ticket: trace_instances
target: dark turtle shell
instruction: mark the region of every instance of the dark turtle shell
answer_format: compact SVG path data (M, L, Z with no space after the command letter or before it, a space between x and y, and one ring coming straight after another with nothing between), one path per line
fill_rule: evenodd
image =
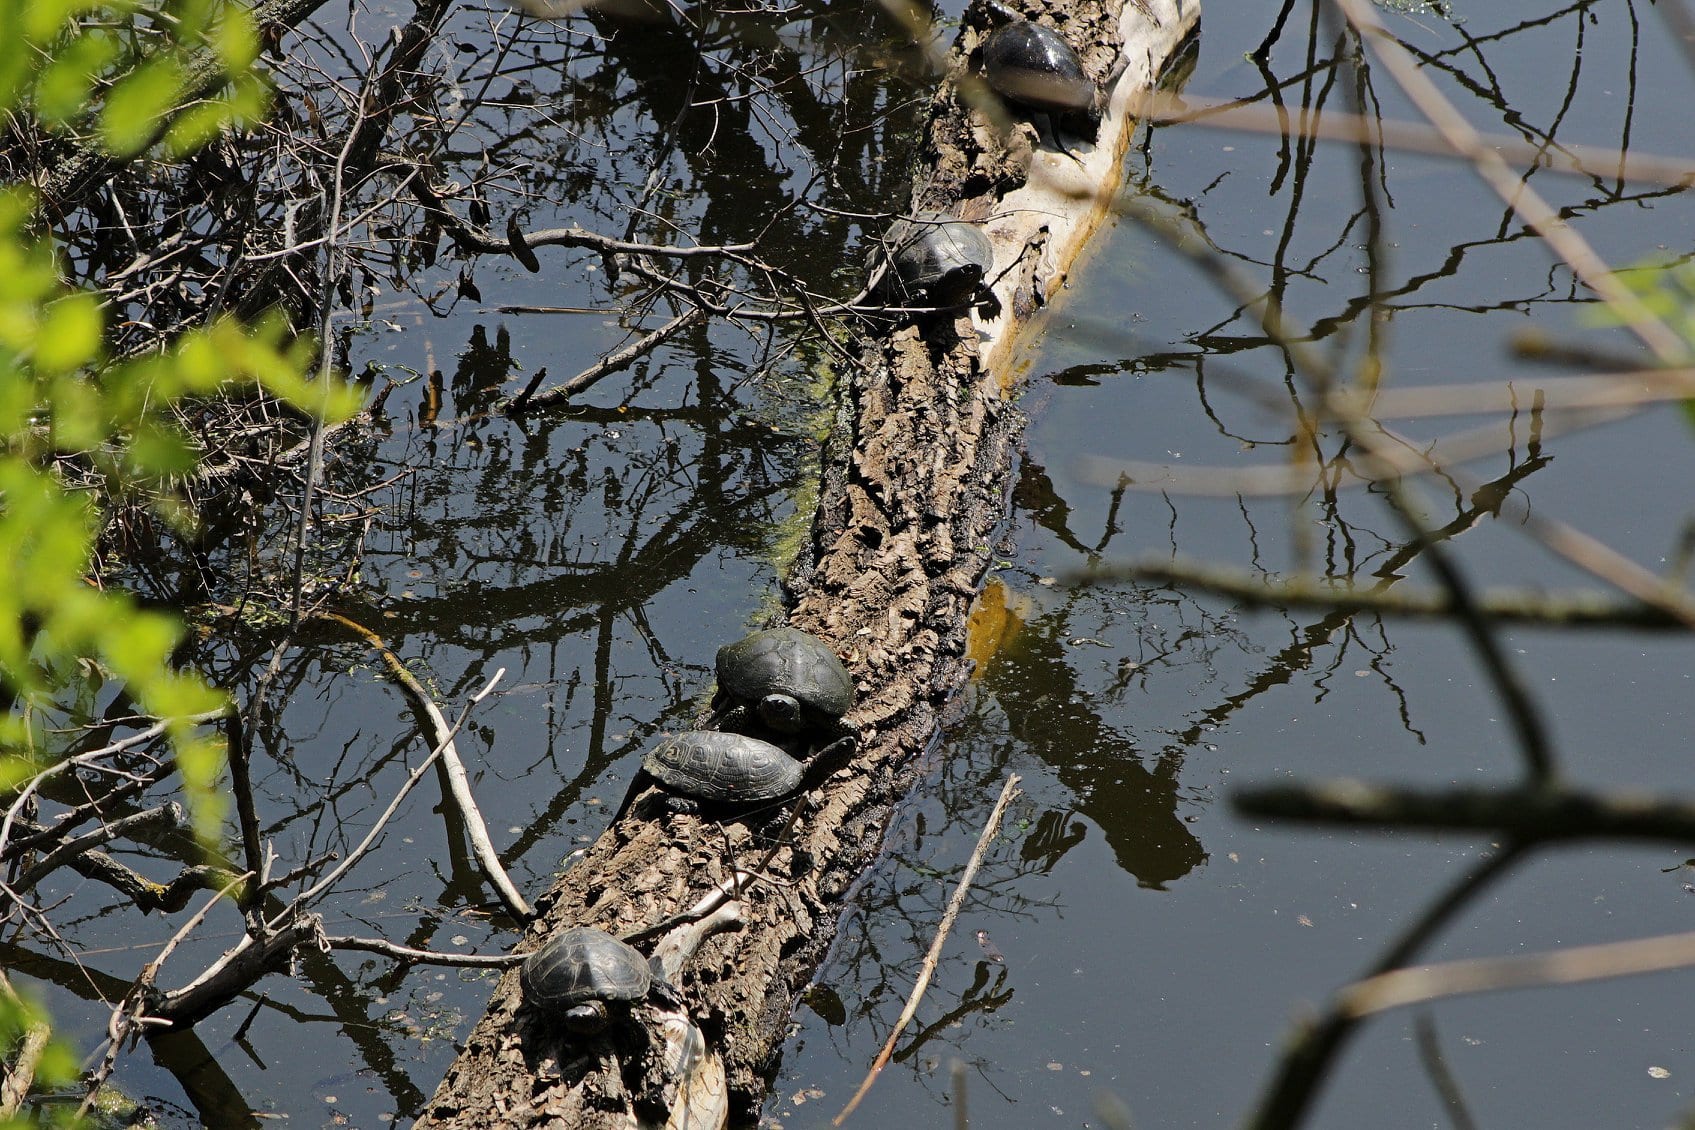
M647 996L653 978L648 960L632 947L599 929L575 927L562 931L525 959L519 974L524 999L536 1007L559 1011L559 1018L568 1026L589 1032L605 1025L605 1002L634 1001Z
M1025 20L1019 20L996 29L987 39L982 52L984 74L989 86L1008 102L1034 111L1058 114L1082 114L1098 121L1098 88L1086 73L1078 53L1053 29Z
M908 303L944 307L960 306L975 298L994 265L993 247L981 225L961 220L938 211L921 211L910 219L904 218L892 225L885 238L899 292L893 296ZM891 293L885 279L885 293Z
M720 690L732 699L755 707L766 725L785 734L830 725L852 707L854 690L852 679L842 662L824 641L797 629L782 627L753 633L717 651L716 672ZM964 227L977 236L987 250L988 241L973 225L951 224L946 227ZM976 272L972 290L982 274Z
M776 745L738 734L716 731L688 731L665 740L646 754L641 767L666 790L707 804L738 806L783 798L800 787L803 766Z

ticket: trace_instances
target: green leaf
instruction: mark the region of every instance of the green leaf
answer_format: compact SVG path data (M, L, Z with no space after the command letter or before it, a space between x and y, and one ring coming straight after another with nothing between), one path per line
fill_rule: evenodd
M216 100L199 102L184 111L170 124L162 139L165 153L172 158L178 158L192 153L203 147L217 136L222 129L233 120L234 116L226 104Z
M55 449L69 453L89 451L103 443L109 434L109 430L98 390L85 381L67 374L49 384L47 397L52 406L53 442Z
M260 42L258 27L249 9L236 5L225 5L208 36L210 45L223 61L227 70L233 74L249 68L259 58Z
M118 56L119 46L109 34L89 32L74 39L44 68L36 84L36 110L42 121L49 126L62 125L82 117L91 99L94 84Z
M99 302L93 294L79 293L62 298L47 307L39 323L34 359L36 372L41 375L52 375L77 369L93 361L101 351L104 316Z
M12 379L0 381L0 434L11 436L29 427L30 421L39 400L35 384L21 375L14 375Z
M170 656L182 634L182 629L173 619L162 614L136 610L108 633L104 650L114 669L127 678L145 682L155 679L159 670L168 668Z
M148 60L114 86L108 96L101 121L101 134L106 147L119 156L131 156L146 148L159 130L165 115L175 108L181 97L184 81L181 63L173 57L163 56Z
M186 473L196 465L199 451L176 428L157 422L151 422L138 429L129 443L127 451L128 461L133 472L142 477L155 478Z

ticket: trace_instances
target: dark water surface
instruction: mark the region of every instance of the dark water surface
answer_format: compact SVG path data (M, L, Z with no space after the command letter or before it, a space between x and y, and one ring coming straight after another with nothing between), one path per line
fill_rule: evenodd
M1334 434L1315 446L1337 488L1293 500L1123 489L1087 470L1082 455L1173 466L1309 466L1289 409L1308 398L1264 333L1158 237L1126 224L1105 232L1035 353L1025 404L1035 418L989 599L1006 609L1003 647L980 672L800 1009L765 1121L790 1128L824 1126L848 1098L897 1017L957 876L1009 771L1025 779L912 1025L853 1126L952 1125L958 1059L973 1127L1089 1126L1103 1091L1122 1099L1140 1127L1230 1125L1250 1108L1296 1015L1358 974L1450 881L1492 849L1485 838L1319 833L1243 820L1228 805L1238 784L1347 775L1428 785L1514 781L1523 770L1497 694L1455 629L1316 612L1252 612L1160 585L1069 588L1063 578L1101 560L1175 555L1256 571L1430 580L1379 496L1360 487ZM624 339L617 317L643 289L590 256L543 248L544 270L444 260L377 292L348 356L393 378L388 435L340 450L334 486L374 509L354 615L381 632L451 713L499 666L508 674L458 740L498 846L521 886L535 894L606 824L649 737L686 719L709 684L712 653L775 596L773 565L816 471L821 349L786 330L722 327L683 338L559 412L514 423L485 413L543 365L561 379ZM513 96L471 118L450 145L469 170L489 152L524 184L531 226L568 222L660 239L675 225L713 243L765 235L764 254L830 294L850 291L860 263L856 222L791 200L866 211L896 204L923 85L875 12L848 6L681 32L622 36L586 22L514 29L511 14L469 9L442 45L469 54L506 44L497 75ZM1130 157L1130 180L1279 300L1329 359L1348 365L1377 349L1390 387L1537 380L1566 371L1511 360L1507 337L1530 327L1642 358L1623 334L1584 328L1585 291L1460 163L1384 150L1185 127L1154 129ZM1426 1065L1435 1046L1479 1126L1661 1126L1695 1105L1688 973L1465 999L1430 1008L1431 1045L1404 1011L1369 1023L1331 1080L1312 1126L1453 1126ZM316 956L170 1046L124 1058L117 1079L174 1125L272 1124L377 1126L414 1117L487 1000L489 975ZM1691 69L1651 5L1520 3L1384 13L1474 125L1555 149L1574 142L1686 153ZM266 733L257 772L264 826L286 866L355 843L423 752L411 714L364 647L327 633L287 666L288 705ZM1418 444L1472 426L1494 429L1464 473L1659 570L1676 555L1695 471L1686 423L1665 407L1591 431L1480 417L1393 420ZM1655 637L1519 631L1506 639L1574 781L1684 788L1695 646ZM1470 907L1430 956L1510 954L1681 930L1695 917L1678 846L1545 852ZM427 780L325 911L328 929L443 949L499 953L514 942ZM1411 117L1381 69L1364 85L1334 59L1352 46L1297 10L1263 71L1244 57L1267 35L1275 5L1209 0L1185 95L1283 105L1292 119L1357 109ZM1540 171L1530 181L1615 263L1686 248L1692 205L1670 189ZM1466 527L1450 544L1472 578L1494 584L1567 585L1584 581L1458 478L1421 484L1428 522ZM67 933L128 978L176 926L114 930L98 898L73 888ZM63 996L54 1012L85 1048L99 1041L105 1010ZM269 652L234 642L211 660L236 686ZM196 969L236 936L232 916L173 960ZM503 303L592 307L600 314L501 314Z
M1026 401L1034 415L1005 562L994 578L1024 622L972 692L922 796L914 800L819 980L840 998L840 1017L805 1011L767 1115L772 1125L822 1127L847 1099L899 1013L941 908L1007 771L1024 775L1026 791L950 941L928 997L854 1124L949 1125L956 1100L949 1063L963 1061L972 1127L1093 1126L1098 1095L1117 1095L1140 1127L1232 1125L1250 1109L1294 1020L1365 969L1415 916L1493 847L1485 837L1319 833L1243 820L1227 801L1241 783L1348 776L1431 785L1513 781L1523 771L1497 695L1457 631L1395 621L1232 609L1229 602L1147 585L1071 590L1051 582L1104 559L1178 556L1256 572L1302 568L1369 584L1388 566L1423 584L1429 572L1396 556L1407 539L1381 500L1357 488L1290 501L1119 490L1085 468L1081 454L1171 466L1278 467L1307 454L1294 446L1285 358L1162 239L1126 225L1106 236L1037 355ZM1512 380L1528 390L1556 370L1512 361L1507 339L1528 327L1577 338L1585 293L1463 165L1446 160L1184 127L1155 130L1132 174L1261 287L1269 284L1332 361L1364 355L1374 292L1390 387ZM1310 1124L1335 1127L1459 1127L1435 1089L1417 1019L1423 1016L1477 1126L1664 1126L1695 1105L1687 972L1465 999L1370 1022L1340 1064ZM1552 147L1579 141L1686 155L1689 66L1646 5L1512 5L1387 17L1476 127ZM1656 571L1675 556L1695 470L1686 421L1668 407L1594 431L1549 430L1538 449L1528 417L1388 420L1421 443L1474 425L1494 428L1493 453L1464 465L1476 484L1502 476L1539 517L1569 522ZM1506 641L1552 731L1563 771L1580 782L1684 789L1694 648L1652 637L1522 631ZM1691 928L1680 847L1546 850L1484 896L1428 952L1435 959L1517 953ZM1686 247L1690 202L1659 188L1540 173L1531 182L1616 264ZM1266 6L1209 2L1188 96L1259 100L1268 82L1244 56L1266 35ZM1557 585L1587 581L1510 522L1483 513L1452 545L1477 583ZM1287 32L1269 61L1290 113L1349 110L1348 78L1303 80L1305 31ZM1424 484L1433 526L1474 511L1470 487ZM1368 96L1390 119L1412 117L1380 69ZM1355 482L1333 434L1317 445L1340 483ZM985 931L1006 964L989 961L976 932ZM1319 34L1316 62L1336 51L1334 35ZM1590 337L1633 357L1629 342Z

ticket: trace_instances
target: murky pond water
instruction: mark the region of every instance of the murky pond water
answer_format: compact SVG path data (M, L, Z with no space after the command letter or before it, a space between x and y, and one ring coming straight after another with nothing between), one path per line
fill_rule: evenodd
M1182 557L1252 572L1302 568L1333 577L1430 579L1383 500L1358 488L1338 437L1317 444L1332 470L1298 500L1184 494L1184 467L1286 466L1302 458L1289 407L1303 398L1279 349L1163 240L1127 226L1108 236L1038 355L1026 401L1035 415L1005 562L993 580L1021 623L977 685L924 795L913 802L860 920L851 921L821 978L842 1000L837 1015L806 1011L767 1114L787 1126L819 1126L844 1103L897 1017L942 900L1007 772L1023 774L1027 796L948 947L935 987L858 1118L869 1124L945 1124L958 1100L950 1064L965 1063L965 1102L974 1128L1093 1125L1100 1095L1116 1095L1139 1126L1222 1126L1250 1110L1296 1020L1368 967L1440 892L1496 847L1486 837L1320 833L1244 819L1228 803L1239 784L1346 776L1425 785L1513 780L1524 771L1498 697L1457 630L1317 612L1253 612L1151 583L1075 590L1052 583L1102 560ZM1154 131L1137 166L1142 184L1281 303L1331 359L1353 363L1373 344L1395 385L1512 381L1527 392L1554 370L1513 361L1508 338L1526 328L1577 338L1586 295L1460 163L1340 144L1313 145L1184 126ZM1313 1126L1665 1125L1691 1106L1692 1037L1681 1001L1687 973L1464 999L1371 1021L1337 1067ZM1579 140L1687 153L1674 106L1690 70L1646 9L1518 5L1467 11L1456 27L1429 11L1394 24L1476 126L1551 149ZM1687 423L1669 407L1598 431L1550 431L1538 445L1528 416L1388 420L1419 444L1468 427L1490 428L1489 455L1464 465L1475 484L1425 483L1428 523L1464 529L1453 546L1475 582L1556 586L1581 579L1512 521L1496 520L1476 485L1500 482L1541 517L1572 523L1656 570L1676 555L1692 464ZM1506 645L1551 724L1564 772L1585 782L1681 789L1692 648L1646 637L1514 631ZM1506 954L1688 929L1691 908L1670 847L1546 851L1482 897L1426 954L1436 958ZM1651 255L1690 223L1689 201L1654 187L1540 173L1532 182L1615 263ZM1188 97L1264 101L1265 79L1245 57L1268 31L1260 6L1209 3ZM1285 33L1268 64L1291 116L1353 108L1325 68L1338 40ZM1169 482L1125 490L1079 455L1173 467ZM1411 116L1380 70L1365 97L1392 119Z
M1301 446L1291 408L1308 397L1257 323L1159 238L1127 223L1104 233L1033 357L1025 403L1034 420L989 594L1002 647L981 669L800 1009L765 1120L820 1127L845 1103L897 1017L951 890L1008 772L1024 780L921 1006L855 1125L946 1125L955 1117L957 1060L973 1127L1087 1126L1103 1093L1117 1096L1140 1126L1217 1126L1240 1120L1266 1081L1293 1019L1365 969L1443 888L1495 848L1485 837L1323 833L1242 818L1229 805L1239 784L1340 776L1429 784L1514 781L1523 769L1501 701L1456 629L1368 616L1262 611L1148 582L1072 588L1067 577L1103 560L1183 557L1235 568L1429 583L1429 568L1334 434ZM508 674L460 738L484 812L519 885L536 892L609 820L645 740L694 710L715 650L775 595L774 559L817 465L819 347L755 324L686 336L581 398L582 407L512 422L487 411L542 366L567 376L621 340L616 314L644 284L605 280L600 260L551 248L543 276L491 262L433 267L446 310L392 299L349 345L352 364L415 377L389 395L389 434L341 449L333 483L371 523L353 616L381 633L452 712L500 666ZM895 203L920 82L886 78L876 19L856 9L761 22L763 40L728 26L620 37L591 24L523 32L498 80L512 85L506 135L485 115L455 143L461 154L489 144L533 192L534 226L569 221L656 237L672 224L725 244L767 231L762 254L835 294L850 288L859 260L854 222L792 200L855 210ZM1278 300L1328 359L1348 365L1377 350L1391 387L1511 380L1527 392L1564 370L1512 360L1508 336L1532 328L1640 358L1621 333L1584 328L1586 291L1460 163L1377 147L1182 127L1153 129L1131 156L1131 182ZM1454 1089L1478 1126L1661 1125L1695 1104L1695 1045L1683 1003L1687 973L1463 999L1371 1021L1337 1067L1313 1126L1456 1126ZM340 956L311 959L172 1045L121 1060L118 1080L174 1124L254 1125L249 1109L299 1125L376 1126L414 1116L487 999L488 976ZM1585 580L1538 545L1502 497L1586 531L1654 570L1676 557L1695 465L1684 419L1663 408L1591 430L1520 416L1396 418L1411 447L1473 427L1487 440L1460 473L1420 484L1427 518L1478 582L1559 586ZM1574 143L1686 152L1691 67L1649 5L1516 3L1385 15L1474 125L1558 154ZM421 753L412 716L361 645L330 633L285 665L288 706L268 729L257 775L268 836L288 867L357 842ZM1695 645L1642 635L1514 631L1505 638L1573 781L1682 788ZM1507 954L1684 929L1694 909L1670 847L1547 851L1494 887L1427 951L1433 957ZM430 786L415 794L326 911L329 930L442 949L499 952L513 941ZM1208 0L1184 95L1282 107L1291 121L1360 110L1411 119L1386 72L1337 65L1353 46L1299 5L1262 69L1246 57L1269 33L1273 5ZM1695 217L1686 196L1601 171L1530 179L1613 262L1682 250ZM1303 498L1187 494L1184 477L1127 486L1082 456L1174 467L1320 466ZM174 927L113 941L98 898L77 890L68 933L128 978ZM106 1014L61 994L55 1013L93 1047ZM507 17L483 13L454 27L443 46L475 51ZM202 965L236 935L233 917L173 960ZM233 685L267 653L253 641L216 657ZM593 307L600 313L501 313L501 304ZM73 973L44 960L28 971L70 985Z

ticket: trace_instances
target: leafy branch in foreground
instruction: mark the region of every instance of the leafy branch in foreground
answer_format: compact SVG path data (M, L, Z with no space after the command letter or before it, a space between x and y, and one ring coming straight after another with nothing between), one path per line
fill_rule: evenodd
M152 760L160 775L176 769L199 841L211 847L223 835L225 802L217 784L224 762L224 740L197 727L224 709L226 696L174 661L185 631L179 618L106 586L100 542L105 523L118 506L143 506L176 531L191 532L197 519L182 490L205 446L183 423L178 409L196 400L254 388L306 415L342 419L357 409L357 394L335 381L308 378L318 347L276 319L249 326L225 319L168 336L168 343L125 358L108 355L112 314L96 295L66 286L58 247L39 230L39 194L15 182L0 186L0 702L0 788L9 798L0 832L0 918L52 936L46 913L26 904L28 881L72 826L105 816L94 801L44 829L34 826L38 784L72 767L79 724L92 721L97 703L108 707L104 724L138 725L169 740L173 757ZM16 161L74 147L129 158L152 151L176 157L255 117L264 109L266 82L251 66L258 54L258 32L244 9L216 0L176 0L158 7L55 0L0 0L8 33L0 44L0 113L5 119L2 175L18 176ZM11 1060L0 1092L0 1122L11 1120L34 1082L51 1087L69 1082L73 1066L42 1014L0 981L0 1037ZM210 65L222 75L217 92L187 100L191 74Z

